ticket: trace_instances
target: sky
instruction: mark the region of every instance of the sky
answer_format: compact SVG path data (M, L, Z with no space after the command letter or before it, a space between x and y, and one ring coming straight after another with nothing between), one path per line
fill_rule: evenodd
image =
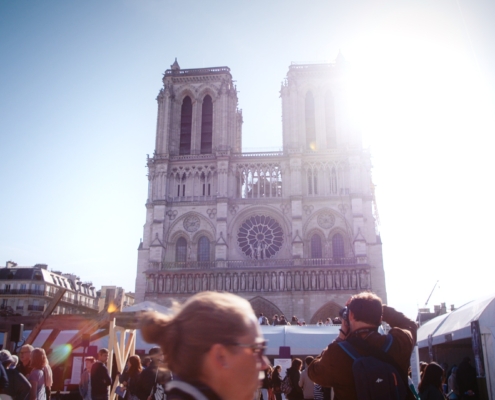
M154 152L157 98L163 72L177 59L182 68L229 66L236 81L240 107L243 111L243 151L280 148L282 144L280 86L292 62L333 62L340 51L348 63L353 85L355 118L372 157L389 304L415 318L418 307L423 307L437 281L428 306L442 302L459 306L482 295L493 293L494 263L490 256L494 243L495 214L493 205L495 72L495 1L479 0L218 1L118 0L0 0L0 264L12 259L23 267L45 262L49 269L75 274L97 286L116 285L134 291L138 245L143 232L147 192L146 155Z

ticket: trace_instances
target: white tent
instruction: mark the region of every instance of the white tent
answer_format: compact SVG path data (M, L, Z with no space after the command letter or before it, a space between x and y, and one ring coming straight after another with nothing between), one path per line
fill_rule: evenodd
M292 355L319 355L323 349L337 337L339 333L340 325L318 326L319 325L301 326L263 326L262 324L261 328L264 338L268 340L267 346L267 355L271 356L275 356L279 355L279 348L282 346L289 346Z
M495 295L492 294L467 303L450 313L438 316L424 324L418 331L418 348L428 348L429 344L429 336L433 346L464 339L471 339L472 335L471 322L478 321L480 329L482 349L482 353L484 361L484 369L486 376L487 388L490 398L495 399Z

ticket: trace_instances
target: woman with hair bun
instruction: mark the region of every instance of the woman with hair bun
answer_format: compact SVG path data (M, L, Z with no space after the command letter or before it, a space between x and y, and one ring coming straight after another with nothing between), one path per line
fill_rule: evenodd
M263 371L268 367L268 362L264 355L265 343L252 307L248 301L230 293L202 292L189 298L175 316L167 316L156 313L146 313L141 319L141 334L148 343L155 343L161 346L165 365L170 369L175 378L166 385L167 400L252 400L264 375Z

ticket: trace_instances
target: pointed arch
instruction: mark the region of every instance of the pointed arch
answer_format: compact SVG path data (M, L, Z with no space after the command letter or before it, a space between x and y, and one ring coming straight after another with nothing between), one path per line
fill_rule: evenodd
M326 303L318 309L310 319L310 324L316 324L319 320L324 321L328 318L334 319L339 316L339 311L344 307L332 301Z
M187 155L191 153L191 143L192 121L192 102L191 97L187 96L182 100L181 113L180 138L179 143L179 155Z
M311 236L310 243L310 254L312 259L319 259L323 258L322 255L322 240L320 235L316 233L315 233Z
M180 237L179 237L176 243L176 248L175 261L178 262L186 262L187 260L187 240L182 236Z
M260 296L258 296L249 300L250 303L254 311L257 318L261 312L267 317L270 322L272 321L272 317L276 314L280 316L282 312L275 304L264 298Z
M338 262L345 258L345 250L344 239L342 235L343 234L336 232L332 237L332 254L334 261Z
M210 247L211 249L210 241L207 236L204 236L204 235L199 238L197 248L197 261L200 262L209 262L211 259L211 252Z

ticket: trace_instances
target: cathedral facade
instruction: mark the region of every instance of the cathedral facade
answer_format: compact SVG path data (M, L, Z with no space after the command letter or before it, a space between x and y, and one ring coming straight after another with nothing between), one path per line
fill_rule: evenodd
M335 63L321 64L291 65L281 88L283 135L283 149L276 152L242 153L242 113L238 108L237 92L229 67L181 69L177 61L164 74L162 88L159 93L155 153L148 159L149 185L143 239L139 246L136 285L136 302L148 300L167 305L173 300L183 301L195 293L206 290L230 291L249 300L257 314L262 312L270 318L274 314L294 315L308 323L335 316L351 295L366 290L372 290L386 302L386 293L381 241L376 231L370 155L363 148L359 133L353 126L347 102L345 67L339 57Z

